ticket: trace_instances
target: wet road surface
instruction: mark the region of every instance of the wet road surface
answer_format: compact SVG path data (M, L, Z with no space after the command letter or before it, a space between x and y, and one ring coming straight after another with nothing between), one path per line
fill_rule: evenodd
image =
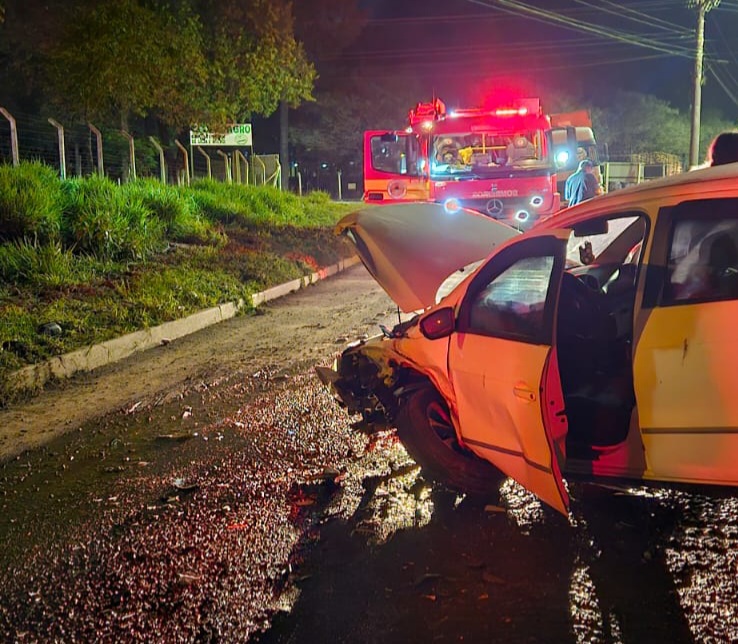
M350 421L318 384L307 357L289 362L275 350L261 368L222 374L117 410L0 464L0 633L6 641L287 642L738 642L738 496L732 490L620 491L572 485L572 515L568 520L549 510L517 486L506 482L498 499L472 500L429 487L391 434L370 439L351 430ZM324 365L330 360L331 347L323 344ZM387 315L386 303L380 302L376 316Z

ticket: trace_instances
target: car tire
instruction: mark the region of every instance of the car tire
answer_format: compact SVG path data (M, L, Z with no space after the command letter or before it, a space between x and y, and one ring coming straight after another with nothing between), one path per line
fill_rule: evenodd
M498 495L499 486L505 475L492 465L464 449L457 442L455 430L451 422L447 406L435 389L429 387L414 392L407 397L401 405L396 418L397 433L407 451L420 467L427 478L459 492L485 496Z

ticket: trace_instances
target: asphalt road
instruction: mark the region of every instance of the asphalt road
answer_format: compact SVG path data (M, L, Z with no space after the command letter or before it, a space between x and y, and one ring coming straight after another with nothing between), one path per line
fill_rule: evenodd
M327 364L344 343L393 320L393 306L360 267L266 307L261 316L238 318L48 392L32 402L0 414L8 429L0 476L0 641L285 642L725 642L738 641L738 496L732 490L610 490L574 485L569 520L549 510L513 483L504 484L499 498L477 503L429 487L391 434L368 438L353 431L347 418L313 377L312 364Z

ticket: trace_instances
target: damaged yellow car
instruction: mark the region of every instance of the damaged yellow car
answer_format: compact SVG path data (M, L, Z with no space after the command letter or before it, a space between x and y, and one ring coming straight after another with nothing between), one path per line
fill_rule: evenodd
M338 231L351 239L367 269L404 312L417 314L378 337L352 345L343 352L332 369L318 368L320 377L368 432L395 426L401 440L428 477L463 492L494 493L503 478L510 476L561 513L568 513L569 500L563 476L592 481L669 482L738 485L738 163L678 175L605 195L560 212L524 234L469 210L449 213L440 205L416 204L376 207L349 215L338 224Z

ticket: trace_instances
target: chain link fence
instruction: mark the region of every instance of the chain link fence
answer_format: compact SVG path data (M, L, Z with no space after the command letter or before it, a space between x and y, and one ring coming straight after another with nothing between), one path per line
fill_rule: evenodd
M92 124L58 122L52 118L7 111L0 107L0 164L9 164L17 161L38 161L55 168L65 177L80 177L101 174L115 181L124 182L134 178L151 177L173 184L182 184L193 179L205 178L248 185L280 185L280 167L278 154L255 155L252 148L201 148L181 147L177 145L163 146L154 137L107 128L98 129Z

